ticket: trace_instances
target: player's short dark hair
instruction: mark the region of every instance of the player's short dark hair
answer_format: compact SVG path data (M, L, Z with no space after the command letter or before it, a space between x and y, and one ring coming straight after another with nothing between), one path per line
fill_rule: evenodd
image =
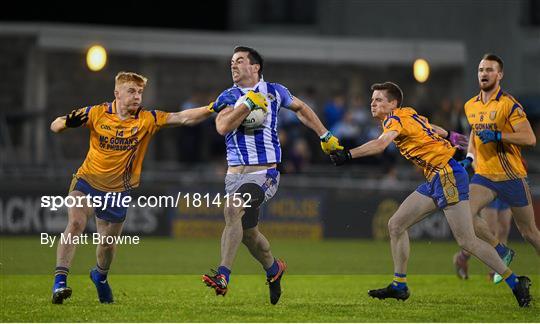
M500 68L501 73L502 72L504 67L504 63L502 59L498 56L492 53L486 53L482 58L482 60L494 61L498 63Z
M401 107L401 105L403 101L403 92L400 87L396 84L392 82L386 81L388 82L380 83L376 83L371 86L371 90L373 91L378 90L385 90L386 92L386 96L389 101L397 100L397 107Z
M249 52L248 57L251 64L257 64L261 67L260 68L258 72L259 77L262 77L264 60L262 56L254 49L250 47L244 46L236 46L234 49L233 53L242 52Z

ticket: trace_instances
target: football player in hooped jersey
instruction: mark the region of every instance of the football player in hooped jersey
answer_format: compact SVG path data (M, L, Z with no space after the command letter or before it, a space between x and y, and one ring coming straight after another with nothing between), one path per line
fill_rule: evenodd
M88 206L85 199L81 199L81 206L68 207L68 223L63 235L72 238L82 234L86 226L88 218L95 215L97 231L101 236L117 236L121 233L128 208L118 204L120 199L129 195L131 189L138 187L144 157L150 140L157 131L166 126L187 126L194 125L208 118L212 113L206 106L173 113L169 113L157 110L146 110L141 105L143 92L147 82L146 77L130 72L119 72L115 79L114 101L75 110L66 116L56 118L51 125L51 130L57 134L67 129L85 126L90 130L90 147L85 160L74 176L69 192L70 196L80 199L88 195L92 197L92 203L97 198L101 198L102 206ZM97 262L95 268L91 270L90 277L96 287L100 303L113 303L113 295L107 279L107 275L115 252L115 244L108 244L105 239L96 248ZM58 243L56 266L52 299L53 304L60 304L73 293L67 285L67 277L76 247L73 240Z
M263 59L256 50L248 47L235 47L231 62L231 70L234 86L224 91L211 106L218 114L216 120L217 131L225 137L227 154L228 169L225 181L225 189L228 194L240 194L246 204L240 206L231 204L224 209L225 223L221 243L221 259L218 269L212 274L203 276L203 281L219 295L226 295L233 262L241 242L245 244L253 257L259 261L266 273L270 294L270 302L276 305L281 295L280 281L287 265L281 260L275 259L271 252L269 242L258 229L258 222L260 206L274 196L278 187L280 175L276 167L281 161L281 149L277 131L279 109L286 108L294 111L302 123L314 131L320 138L323 151L327 154L333 151L343 149L336 138L326 129L310 107L294 96L281 84L266 82L262 79ZM266 108L268 113L264 122L259 128L249 129L241 125L243 121L249 114L251 109ZM245 98L245 104L238 108L232 108L240 97Z
M467 159L461 162L469 166L474 160L476 164L475 173L470 184L471 200L471 211L474 216L475 230L478 236L492 245L507 264L511 262L515 252L503 245L491 231L485 220L479 217L479 211L496 198L510 205L513 217L518 229L526 240L532 244L539 256L540 254L540 232L536 226L530 191L527 181L527 172L521 158L521 146L536 146L536 138L522 106L512 96L501 89L500 84L503 77L503 62L501 58L493 54L485 54L479 64L477 72L480 90L479 94L468 101L464 107L466 116L471 127L470 141ZM463 253L458 253L454 258L454 264L462 269L466 269L467 259ZM495 275L493 279L496 284L501 281L500 275Z
M394 281L385 288L368 291L369 296L380 299L391 298L406 300L410 295L406 280L407 266L410 250L407 229L438 208L443 210L455 238L460 246L470 252L495 271L501 273L517 299L519 306L526 307L530 302L529 286L530 280L525 276L518 277L506 266L493 248L475 235L469 205L468 173L453 157L457 149L444 139L448 132L440 127L429 124L427 118L417 114L413 108L401 106L403 95L401 89L394 83L387 82L380 84L374 84L371 105L372 116L382 121L383 133L380 137L350 150L337 151L330 156L335 165L340 165L352 159L381 153L393 141L404 157L423 169L427 182L421 185L403 201L388 223L394 267Z

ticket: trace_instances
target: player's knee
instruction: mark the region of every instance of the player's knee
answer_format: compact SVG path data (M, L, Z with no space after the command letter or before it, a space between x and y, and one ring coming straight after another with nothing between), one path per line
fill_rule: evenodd
M258 229L254 228L250 228L248 229L244 229L244 234L242 238L242 241L246 241L243 243L250 242L256 242L259 237L261 234Z
M397 236L403 233L404 230L402 225L394 218L390 218L390 219L388 222L388 227L390 237Z
M112 251L114 248L115 247L114 244L110 244L105 242L103 242L99 244L100 249L101 249L107 252Z
M114 249L115 245L116 244L112 243L110 239L104 239L104 237L100 235L101 238L98 245L101 250L107 252L108 252Z
M539 232L536 230L529 228L525 228L521 233L524 239L530 242L533 242L540 239L540 232Z
M457 243L460 247L461 248L467 251L472 251L472 241L461 236L455 236L455 237Z
M474 203L470 203L471 216L472 215L476 217L473 217L473 221L479 217L480 217L480 212L481 208L475 204Z
M243 208L241 207L236 207L232 205L225 207L224 212L225 220L226 224L230 224L236 222L240 220L243 214Z
M81 234L84 230L86 225L86 221L82 219L78 218L71 218L68 223L67 230L69 233L76 234L76 235Z
M510 225L508 224L499 224L499 232L501 236L506 236L508 232L509 234L510 229Z
M473 216L473 227L476 234L478 235L479 231L481 232L482 226L482 224L486 224L485 220L481 218L482 217L478 214L475 215L477 216Z
M481 239L471 233L460 233L454 232L454 237L456 241L456 242L461 248L466 250L469 251L474 251L474 247L472 246L476 243L474 242Z
M243 244L247 245L251 245L252 243L256 242L259 233L257 232L259 231L251 230L246 230L243 232L243 236L242 240Z

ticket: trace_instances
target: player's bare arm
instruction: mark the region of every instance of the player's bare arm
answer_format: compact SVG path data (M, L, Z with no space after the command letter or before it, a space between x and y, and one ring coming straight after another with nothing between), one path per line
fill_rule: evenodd
M471 131L468 139L467 152L466 158L458 162L463 166L463 167L467 169L471 167L476 168L475 161L476 150L474 142L474 138L475 134L474 131Z
M384 133L376 139L370 141L360 146L350 150L351 156L353 158L358 158L372 155L376 155L382 153L398 135L397 131L389 131Z
M327 131L327 130L313 110L305 103L301 100L295 97L294 96L292 102L288 108L294 112L295 112L300 121L306 126L313 130L318 136L324 135Z
M467 149L469 141L468 140L467 136L464 135L454 131L450 131L445 129L442 127L437 125L431 124L433 130L440 136L448 140L455 146L462 150L463 150Z
M392 130L384 133L377 138L357 147L350 150L346 149L334 152L330 154L330 159L334 165L339 166L344 164L352 159L366 156L375 155L382 153L395 138L399 135L398 132Z
M250 90L235 103L236 108L231 108L229 107L223 108L216 119L216 130L223 136L237 128L241 125L244 119L248 116L250 112L256 109L261 109L268 113L268 103L265 96L261 93Z
M240 126L243 121L250 113L250 109L244 104L235 109L231 107L224 108L216 117L216 129L219 134L223 136L232 131Z
M536 137L528 120L524 120L514 126L514 132L505 132L501 133L501 141L508 144L513 144L523 146L530 146L534 147L536 144Z
M67 129L66 124L65 126L66 117L64 116L60 116L62 117L58 117L51 123L50 128L54 133L59 133Z
M334 152L343 150L343 146L339 145L339 140L334 136L333 136L331 132L326 129L318 117L312 109L305 103L301 100L293 96L293 99L291 103L288 108L294 112L295 112L300 121L306 126L313 130L319 137L321 141L321 148L325 154L330 154Z
M469 142L467 152L468 154L472 154L472 155L476 154L476 150L474 142L474 132L472 129L469 136Z
M445 130L443 127L433 124L431 124L432 127L438 135L444 138L445 138L449 135L449 131Z
M212 115L212 111L210 111L206 106L204 107L195 108L169 114L166 122L165 126L169 127L188 126L192 126L198 124L206 119Z

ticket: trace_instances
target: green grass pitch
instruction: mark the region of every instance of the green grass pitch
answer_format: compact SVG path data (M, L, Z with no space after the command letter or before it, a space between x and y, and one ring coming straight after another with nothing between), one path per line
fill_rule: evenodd
M298 240L271 240L275 255L287 261L289 268L283 280L283 294L278 306L270 305L264 275L260 267L242 246L235 262L229 291L226 297L217 296L201 282L201 275L219 261L219 242L215 240L185 240L142 238L140 245L119 247L109 278L115 297L115 305L101 305L97 300L95 289L88 277L88 271L95 262L95 245L79 246L69 278L69 284L73 289L73 296L62 305L51 305L50 298L56 249L40 245L38 235L24 238L0 238L0 270L1 307L0 322L38 321L43 322L156 322L407 322L412 321L435 322L537 322L540 318L540 260L530 245L515 242L510 245L518 252L511 269L520 274L527 274L532 280L533 306L527 309L519 308L506 284L494 285L487 281L487 269L476 260L471 262L472 277L466 281L460 281L454 276L451 258L457 247L454 242L412 242L408 281L412 293L410 299L404 302L392 300L375 300L367 297L367 290L386 286L392 278L392 265L388 242L349 240L330 240L318 242Z

